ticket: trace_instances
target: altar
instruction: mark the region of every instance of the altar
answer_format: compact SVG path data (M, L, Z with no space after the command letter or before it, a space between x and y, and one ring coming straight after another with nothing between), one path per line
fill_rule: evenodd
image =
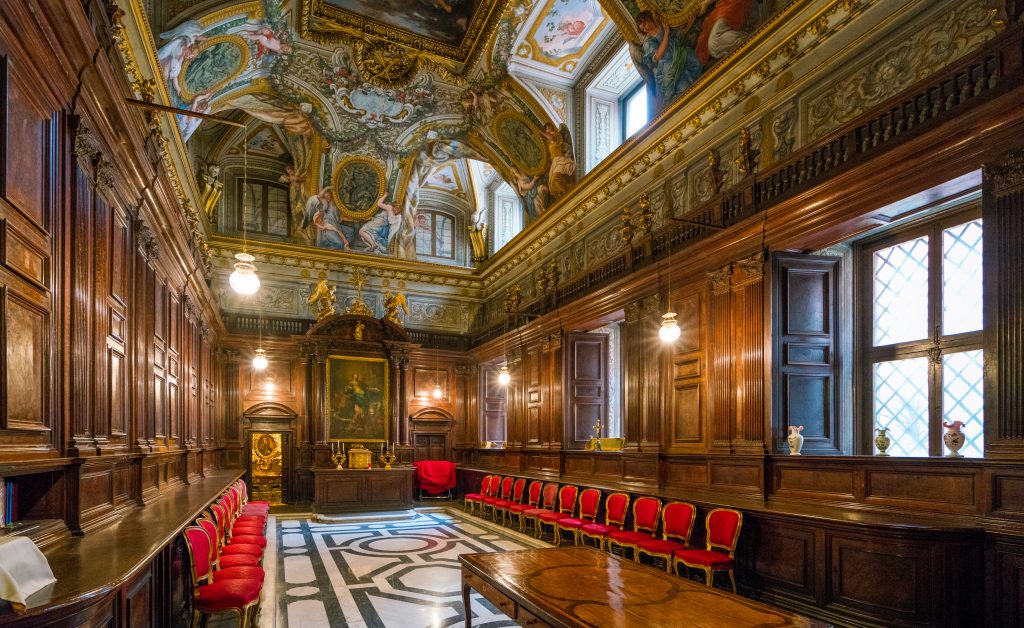
M365 469L355 469L315 468L311 470L314 476L314 491L313 510L314 514L337 514L353 512L409 509L413 506L415 468L411 466L405 467L396 466L389 470L381 468Z

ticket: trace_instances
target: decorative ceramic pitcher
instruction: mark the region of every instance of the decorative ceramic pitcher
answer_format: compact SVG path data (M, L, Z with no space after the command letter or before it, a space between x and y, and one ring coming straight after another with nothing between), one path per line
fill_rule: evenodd
M876 435L873 442L878 450L877 456L888 456L887 450L891 444L891 441L887 434L889 428L876 428Z
M943 422L943 426L949 430L943 436L943 441L950 452L946 457L956 458L964 456L958 453L965 443L966 438L961 429L963 421L955 421L951 423Z
M787 442L790 449L790 455L799 456L801 451L804 439L801 433L804 428L803 426L791 426L789 428L789 434L787 438Z

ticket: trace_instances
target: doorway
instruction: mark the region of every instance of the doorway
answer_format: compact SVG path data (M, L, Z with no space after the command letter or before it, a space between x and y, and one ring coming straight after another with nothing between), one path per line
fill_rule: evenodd
M271 505L281 505L287 502L285 475L284 453L288 445L287 441L289 434L281 432L251 431L249 440L250 446L249 458L252 500L257 501L267 501Z

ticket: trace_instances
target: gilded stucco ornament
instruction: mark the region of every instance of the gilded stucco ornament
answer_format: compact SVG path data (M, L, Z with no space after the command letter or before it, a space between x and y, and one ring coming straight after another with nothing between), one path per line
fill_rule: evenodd
M406 86L415 78L420 69L419 56L395 44L381 41L366 43L360 41L355 43L355 63L363 79L381 88L392 89Z
M741 174L745 176L753 174L756 171L760 154L760 150L752 147L750 131L745 128L741 129L738 144L738 153L735 162Z
M328 285L326 272L321 271L319 278L319 282L312 287L310 295L306 302L311 306L316 308L316 319L318 322L336 313L336 286Z

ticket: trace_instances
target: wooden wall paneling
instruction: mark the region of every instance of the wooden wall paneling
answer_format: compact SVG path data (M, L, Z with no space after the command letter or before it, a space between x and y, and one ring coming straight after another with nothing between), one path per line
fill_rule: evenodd
M790 426L803 426L803 450L809 454L839 454L842 450L838 405L839 377L838 355L839 341L838 313L840 295L839 286L841 258L777 253L772 255L772 378L772 449L777 452L788 452L787 438Z
M706 301L706 287L699 286L682 288L673 292L670 298L670 310L676 312L681 332L680 337L670 348L668 386L672 393L665 398L665 438L668 453L700 452L706 451L707 425L707 363L705 334L707 326Z
M482 413L478 405L478 385L477 378L478 368L476 364L462 362L455 365L455 373L457 393L455 411L456 425L453 436L453 447L458 448L473 446L477 443L478 418Z
M732 296L731 285L732 265L711 272L708 277L710 286L709 307L709 354L708 358L710 387L708 400L710 435L709 451L730 451L734 432L732 419L734 411L735 397L733 389L733 361Z
M640 342L644 349L644 359L641 363L641 394L642 404L640 449L649 453L659 453L662 447L662 427L666 416L664 396L669 387L668 376L670 352L661 341L658 332L663 311L661 303L669 298L657 293L645 297L642 302Z
M169 288L165 278L157 276L154 283L153 300L153 325L152 329L153 345L152 377L153 405L153 435L156 447L161 450L166 449L168 444L167 383L169 303Z
M69 409L73 454L79 456L95 455L96 447L94 422L93 385L94 351L92 334L94 282L93 258L91 245L94 238L92 215L95 210L94 189L92 174L82 165L83 155L71 163L72 173L72 191L71 228L67 236L71 241L71 249L73 256L70 261L72 269L70 291L72 298L72 325L70 341L73 361L76 366L72 371L72 386L74 402ZM76 130L76 146L88 132L80 125Z
M563 391L563 365L564 361L563 336L560 332L549 337L549 352L545 367L545 377L547 385L546 404L546 415L543 427L543 439L549 450L557 450L561 449L563 434L562 426L564 418Z
M625 439L624 447L625 451L639 451L642 435L642 424L643 402L642 391L643 385L640 376L645 358L643 336L645 329L641 318L642 300L628 302L624 308L624 317L621 336L621 358L623 369L621 381L622 411L622 434ZM569 396L572 392L566 389L565 396Z
M733 265L734 271L731 284L733 313L734 349L732 362L735 391L735 424L733 436L733 451L745 453L765 453L766 445L765 369L765 344L764 253L758 252L753 256L740 260Z
M996 536L990 539L985 550L985 593L986 625L998 628L1010 628L1024 625L1024 544L1019 537Z
M543 391L547 382L542 379L543 365L548 352L545 342L536 342L528 344L524 349L522 356L522 370L524 377L523 385L524 403L522 444L526 447L533 447L544 446L542 433L544 420L544 396Z
M1024 273L1024 252L1019 245L1024 239L1024 148L1008 155L998 163L985 165L982 195L984 288L984 336L985 456L1019 458L1024 456L1024 336L1020 333L1024 326L1024 284L1020 281Z
M566 385L563 442L563 449L582 449L596 433L597 422L607 418L607 375L609 342L607 334L589 333L570 333L566 335L565 369Z
M182 429L181 387L181 367L182 363L181 328L182 319L180 298L173 290L169 288L167 302L167 348L166 371L166 404L167 446L171 448L180 448Z

